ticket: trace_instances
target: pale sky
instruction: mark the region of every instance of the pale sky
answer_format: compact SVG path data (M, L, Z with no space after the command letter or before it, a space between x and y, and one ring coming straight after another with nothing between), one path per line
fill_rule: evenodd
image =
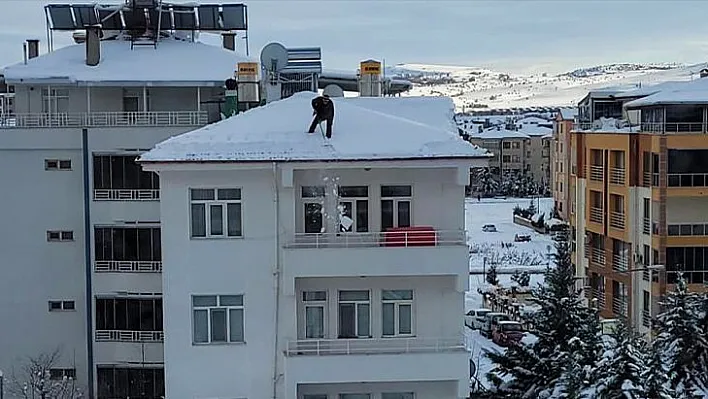
M619 62L705 62L708 54L708 25L704 22L708 11L708 0L685 1L677 0L570 0L538 1L533 0L459 1L428 0L424 1L340 0L298 1L248 0L250 53L257 54L269 41L279 41L287 47L321 46L325 69L356 69L359 61L369 58L385 59L388 66L398 63L418 63L493 67L514 72L540 71L561 72L583 66ZM0 0L0 66L22 61L22 41L33 36L42 40L42 52L47 48L42 0ZM69 33L59 33L54 37L57 44L70 44Z

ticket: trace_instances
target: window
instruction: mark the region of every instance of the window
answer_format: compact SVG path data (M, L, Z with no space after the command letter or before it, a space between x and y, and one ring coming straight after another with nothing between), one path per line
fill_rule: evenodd
M504 142L502 143L503 149L510 149L511 147L511 143L509 142Z
M405 392L401 393L382 393L381 399L414 399L414 393L410 392Z
M326 324L325 317L327 302L327 291L306 291L302 293L305 312L305 338L312 339L320 339L325 337L325 328Z
M340 228L340 232L349 232L353 231L360 232L368 232L369 226L369 217L368 208L369 204L368 197L368 186L341 186L338 190L339 194Z
M153 368L142 366L133 368L97 365L97 383L98 399L124 398L155 399L165 398L164 369L160 368Z
M47 241L51 242L74 241L74 235L73 231L52 231L46 231Z
M356 291L339 291L339 338L371 338L370 325L370 292L367 290L360 290Z
M123 112L142 112L147 111L151 109L150 102L150 95L149 90L146 89L145 93L145 97L143 97L143 91L136 89L123 89Z
M503 155L502 158L502 162L507 163L511 162L511 156L509 155Z
M52 380L63 380L64 378L69 379L76 380L76 369L72 368L51 368L49 371L51 381Z
M339 399L371 399L371 394L367 393L348 393L346 394L341 394L339 395Z
M217 237L242 237L242 214L241 189L235 188L225 188L223 189L190 189L191 211L191 237L208 237L212 238Z
M303 201L304 229L304 233L311 233L315 234L324 233L323 216L323 207L325 195L325 190L324 186L306 186L301 188L301 197Z
M512 144L512 148L515 149L520 149L521 145L520 147L520 142L513 142Z
M382 323L383 329L382 336L412 335L413 315L413 290L384 290L382 293L382 313L383 319Z
M45 170L55 170L68 171L72 169L72 161L70 160L49 159L45 159L44 164L45 162Z
M76 310L75 307L75 301L60 301L56 300L58 301L49 301L49 311L72 311Z
M156 173L144 171L136 162L137 155L93 155L93 185L94 189L159 189L159 179Z
M244 342L244 306L243 295L201 295L192 297L193 313L193 343L227 343Z
M161 231L159 227L134 228L116 227L96 227L94 230L94 249L96 261L161 261Z
M140 331L163 331L163 311L161 298L96 298L96 308L95 312L96 324L96 330Z
M381 213L381 226L382 230L394 227L411 227L411 212L412 186L408 185L399 185L397 186L381 186Z
M305 394L303 397L303 399L328 399L328 395L326 394Z
M66 89L54 89L42 88L42 113L66 113L69 109L69 91Z
M515 154L512 158L513 162L517 163L521 162L521 160L520 156L516 155ZM530 154L528 154L526 155L530 157Z

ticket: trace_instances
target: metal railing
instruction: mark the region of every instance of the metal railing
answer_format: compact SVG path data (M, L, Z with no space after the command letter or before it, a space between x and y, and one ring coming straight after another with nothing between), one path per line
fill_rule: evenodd
M626 174L626 169L613 167L614 168L610 168L610 183L613 184L619 185L623 185L625 184Z
M708 186L708 174L704 173L675 173L671 174L667 174L667 187L704 187Z
M164 342L164 331L141 331L119 330L95 330L95 341L98 342Z
M646 172L646 170L643 174L643 178L642 183L644 187L651 187L652 185L652 175L650 172Z
M596 248L592 247L594 248L591 248L591 262L592 262L604 267L606 263L606 256L605 251L604 249Z
M667 236L704 236L708 235L708 222L699 222L697 223L692 223L670 224L667 225Z
M613 270L621 272L626 272L628 269L628 260L627 258L617 254L613 254L612 259Z
M593 300L597 302L598 308L605 308L605 291L597 290L599 289L592 288L591 291Z
M645 327L650 328L651 326L652 319L651 312L647 310L643 310L642 313L642 325Z
M94 189L94 194L93 199L96 201L155 201L159 200L160 189Z
M625 214L620 212L610 212L610 216L609 221L610 227L623 230L625 227Z
M591 207L590 210L590 221L595 223L599 223L601 224L603 223L604 213L602 208L595 207Z
M643 229L642 229L644 234L651 234L651 223L649 218L643 218Z
M604 169L603 165L590 165L589 168L589 174L590 180L595 181L603 181Z
M642 277L644 281L651 281L651 270L644 269L642 272Z
M146 112L102 112L80 113L34 113L16 114L0 118L0 128L61 128L84 127L112 127L135 126L200 126L208 124L208 113L204 111L148 111Z
M410 338L385 338L363 339L331 339L309 340L296 340L287 342L286 356L314 356L337 355L361 355L384 354L425 353L435 353L466 351L464 338L424 338L412 337Z
M94 271L98 273L162 273L162 261L118 261L102 260L94 262Z
M701 133L706 131L706 127L703 122L668 122L652 123L642 122L640 125L640 131L644 132L663 133Z
M613 296L612 303L612 310L614 314L624 316L626 317L628 314L628 303L626 299L627 298L621 297L617 298Z
M415 247L438 246L466 245L466 232L462 230L414 231L369 232L363 233L346 232L340 233L295 233L284 247L288 248L349 248L372 247Z

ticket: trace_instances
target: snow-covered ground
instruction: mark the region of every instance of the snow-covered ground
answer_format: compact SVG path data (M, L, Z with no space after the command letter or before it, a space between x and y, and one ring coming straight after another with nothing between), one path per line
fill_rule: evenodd
M644 65L640 64L615 64L581 69L558 75L552 74L519 75L477 67L412 64L401 64L388 69L387 73L395 74L411 79L414 83L414 88L406 95L419 96L448 96L453 98L458 111L489 108L493 109L536 106L567 106L576 105L589 91L608 87L633 88L640 84L644 86L669 81L685 81L699 78L698 72L707 64L686 65L670 64Z

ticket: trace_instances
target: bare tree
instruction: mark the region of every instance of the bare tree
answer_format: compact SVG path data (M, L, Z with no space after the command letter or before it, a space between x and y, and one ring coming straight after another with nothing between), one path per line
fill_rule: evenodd
M56 349L49 353L43 353L35 357L28 357L25 363L17 371L13 368L8 387L8 392L14 397L26 399L77 399L83 397L82 393L73 377L61 376L52 378L51 371L59 362L61 357L61 351Z

